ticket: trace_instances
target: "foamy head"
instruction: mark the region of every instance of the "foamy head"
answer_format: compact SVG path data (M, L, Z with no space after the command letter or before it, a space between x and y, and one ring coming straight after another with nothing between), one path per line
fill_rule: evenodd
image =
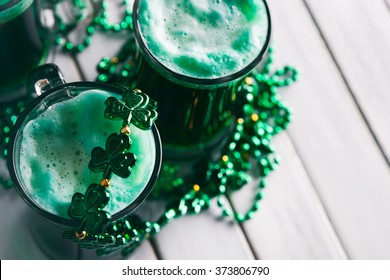
M269 40L269 15L264 0L147 0L140 0L137 14L140 34L146 47L154 58L171 71L188 77L200 79L216 79L232 75L241 71L258 59L260 55L264 52Z
M20 147L19 161L20 176L19 181L23 184L23 188L30 198L47 211L63 218L68 218L67 211L74 193L79 192L84 193L90 184L100 182L102 173L94 173L89 170L88 165L92 149L97 146L104 148L108 135L119 132L122 122L121 120L109 120L104 117L104 101L114 94L99 90L87 90L68 100L52 105L34 119L28 122L24 127ZM156 159L156 145L152 131L143 131L131 125L132 146L129 152L136 154L137 161L129 178L123 179L113 174L111 181L111 185L108 190L111 198L105 210L114 214L128 206L136 200L145 189L154 171Z

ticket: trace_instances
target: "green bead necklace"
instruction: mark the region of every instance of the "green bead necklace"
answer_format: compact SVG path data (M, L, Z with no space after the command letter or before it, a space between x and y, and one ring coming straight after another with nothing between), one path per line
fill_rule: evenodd
M74 0L69 3L72 5L72 9L75 13L74 18L70 23L64 23L65 21L63 17L59 11L61 2L55 1L53 5L54 16L56 21L56 28L54 41L56 45L61 46L63 51L71 53L78 53L84 51L91 43L91 38L97 29L103 32L115 32L128 31L132 30L132 10L129 6L128 0L122 0L122 5L125 10L122 21L115 23L110 23L108 20L109 3L105 1L93 1L92 13L88 8L86 0ZM86 20L88 23L85 28L84 38L80 42L76 44L70 41L69 36L77 28L83 25Z

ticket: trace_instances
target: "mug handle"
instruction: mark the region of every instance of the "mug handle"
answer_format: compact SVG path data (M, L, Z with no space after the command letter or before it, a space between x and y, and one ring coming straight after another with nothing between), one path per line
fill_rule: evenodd
M51 89L58 86L62 85L66 83L63 75L61 71L57 65L52 63L46 64L40 66L36 68L31 72L30 79L30 84L33 88L33 92L38 96L39 96Z

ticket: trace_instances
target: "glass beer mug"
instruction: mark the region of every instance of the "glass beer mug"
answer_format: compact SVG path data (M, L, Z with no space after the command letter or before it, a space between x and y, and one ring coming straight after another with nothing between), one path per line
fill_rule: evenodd
M225 144L224 140L234 123L237 81L242 79L257 66L261 68L262 63L265 63L271 35L271 24L268 6L264 0L246 1L233 1L135 0L133 11L133 25L139 53L136 57L136 66L139 71L132 86L142 89L159 103L159 117L157 121L163 145L164 155L171 158L196 158L211 155Z
M141 93L131 93L124 89L93 82L66 83L57 67L53 64L45 64L35 69L32 74L34 85L38 95L17 120L10 141L10 151L8 157L8 166L15 188L30 208L31 233L38 245L49 257L63 259L77 257L77 244L63 239L65 231L72 238L85 221L95 222L105 218L105 211L112 217L107 220L107 229L113 223L127 217L147 198L156 181L161 167L161 146L158 131L152 121L142 118L148 108L146 100L140 101ZM126 130L122 132L123 120L113 117L123 105L109 111L113 114L107 117L108 103L120 104L127 93L126 105L130 101L143 108L135 107ZM102 233L92 233L86 237L88 248L99 249L99 243L88 243L90 239L106 234ZM87 212L92 209L94 217L87 216Z

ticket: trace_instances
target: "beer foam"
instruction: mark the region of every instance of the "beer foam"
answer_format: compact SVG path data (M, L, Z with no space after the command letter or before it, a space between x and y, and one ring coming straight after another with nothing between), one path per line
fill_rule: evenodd
M208 79L213 79L227 76L236 73L252 62L260 53L266 43L268 30L268 14L263 0L187 0L183 1L161 0L140 0L138 12L138 18L141 35L146 45L155 58L166 67L175 72L190 77Z
M88 165L91 155L91 150L98 146L105 149L106 138L112 133L119 132L122 120L109 120L104 117L104 101L113 94L98 90L88 90L68 100L53 105L47 108L44 113L26 124L23 134L20 153L20 165L22 180L29 195L35 202L48 211L61 217L68 218L67 211L74 193L79 192L84 194L88 186L92 183L99 183L102 177L102 173L94 173L89 170ZM113 214L123 209L135 200L144 189L152 174L156 158L154 137L151 131L143 131L131 125L131 136L133 144L130 151L136 155L137 161L129 178L123 179L113 174L111 180L111 185L108 189L111 198L105 210Z

